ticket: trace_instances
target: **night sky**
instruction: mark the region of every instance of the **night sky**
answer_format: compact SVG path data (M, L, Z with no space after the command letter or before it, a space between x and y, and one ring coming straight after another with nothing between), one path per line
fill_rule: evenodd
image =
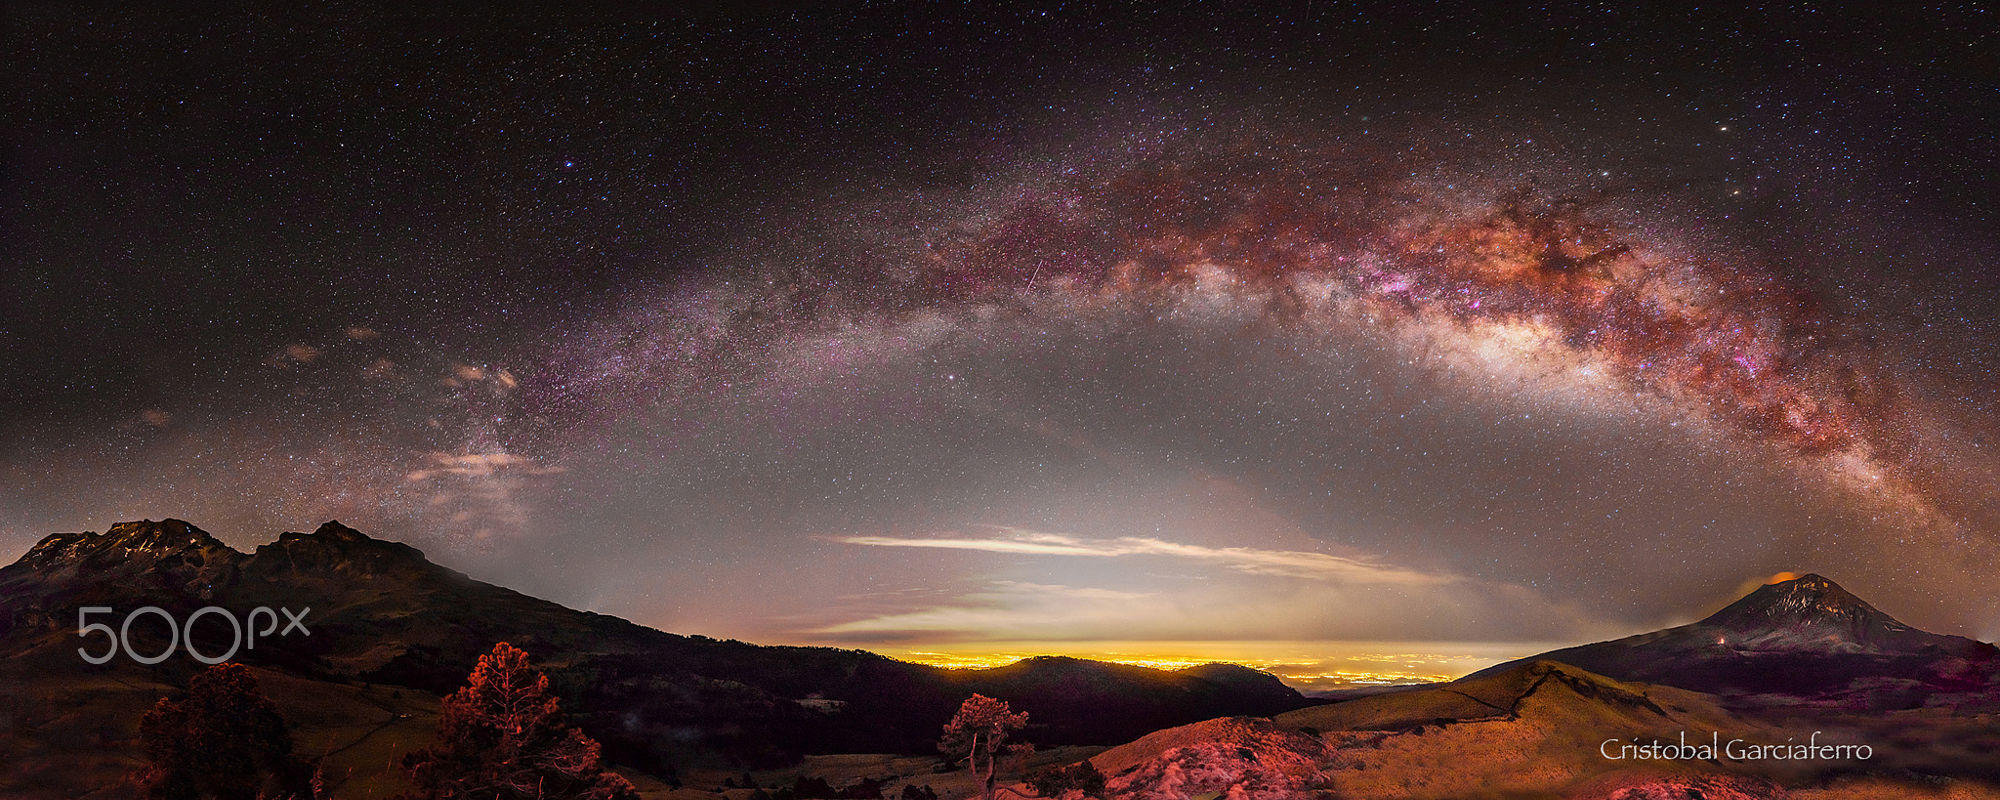
M1486 659L1691 620L1777 571L1821 572L1907 622L1942 632L2000 638L2000 297L1995 20L1989 8L1915 5L1850 17L1831 10L1505 9L1317 3L1289 6L756 5L699 11L384 17L351 8L190 14L49 2L6 8L7 116L0 226L0 558L13 559L45 534L143 518L184 517L242 549L335 518L490 582L677 632L868 648L944 662L1053 651L1155 661L1220 656L1311 675L1452 673Z

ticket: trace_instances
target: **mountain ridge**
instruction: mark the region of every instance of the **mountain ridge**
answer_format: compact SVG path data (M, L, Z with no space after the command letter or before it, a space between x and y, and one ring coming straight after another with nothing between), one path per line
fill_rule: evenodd
M0 659L49 664L79 674L123 668L123 662L96 669L75 660L77 606L162 607L179 619L200 606L307 608L311 634L247 651L238 657L257 666L317 680L406 687L440 695L461 686L478 655L503 640L527 650L565 693L566 705L616 762L663 774L692 760L744 764L778 764L810 752L926 752L959 701L973 692L1004 698L1031 714L1031 738L1047 744L1115 743L1164 727L1233 714L1272 714L1312 703L1273 678L1212 670L1172 671L1080 660L1035 660L990 670L953 670L902 662L864 651L817 647L766 646L658 631L614 616L575 609L471 578L427 559L422 551L329 522L310 533L289 532L244 554L191 524L171 519L114 525L104 533L53 534L0 572ZM153 670L170 678L193 667L178 657ZM144 652L160 652L169 642L144 640ZM204 641L203 653L227 650Z

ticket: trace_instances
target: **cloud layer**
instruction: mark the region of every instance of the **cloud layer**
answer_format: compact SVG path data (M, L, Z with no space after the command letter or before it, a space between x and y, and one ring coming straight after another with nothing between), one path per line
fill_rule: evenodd
M1450 576L1434 575L1365 561L1319 553L1239 547L1214 547L1173 542L1155 538L1127 536L1099 541L1071 535L1001 527L1002 535L984 538L903 538L879 536L848 536L836 540L848 544L881 547L907 547L964 550L1011 554L1110 558L1150 556L1216 564L1228 569L1248 574L1365 583L1420 585L1453 580Z

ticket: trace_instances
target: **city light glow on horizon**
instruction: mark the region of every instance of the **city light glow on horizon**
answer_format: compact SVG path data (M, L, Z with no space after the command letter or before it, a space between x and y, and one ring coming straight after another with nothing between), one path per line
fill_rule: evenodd
M1304 694L1365 687L1441 682L1461 677L1477 670L1559 646L1553 643L1349 642L1226 641L1222 642L1022 642L975 643L919 648L870 648L876 652L904 661L956 669L984 669L1006 666L1031 657L1061 656L1175 671L1216 662L1234 664L1268 672Z

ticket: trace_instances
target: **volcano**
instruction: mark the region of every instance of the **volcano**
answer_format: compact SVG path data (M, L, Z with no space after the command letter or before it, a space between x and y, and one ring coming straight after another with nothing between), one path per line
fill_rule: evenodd
M2000 652L1993 645L1958 636L1931 633L1907 626L1819 574L1807 575L1766 584L1698 622L1619 639L1555 650L1482 670L1474 675L1498 674L1538 659L1566 663L1619 680L1652 683L1717 694L1771 694L1796 697L1862 699L1879 707L1891 692L1906 696L1901 702L1922 702L1936 694L1980 690L1991 682L2000 664Z
M1971 640L1923 632L1901 623L1821 575L1808 574L1801 577L1769 583L1696 624L1701 629L1714 631L1724 642L1744 651L1803 651L1873 653L1921 652L1931 649L1954 650Z

